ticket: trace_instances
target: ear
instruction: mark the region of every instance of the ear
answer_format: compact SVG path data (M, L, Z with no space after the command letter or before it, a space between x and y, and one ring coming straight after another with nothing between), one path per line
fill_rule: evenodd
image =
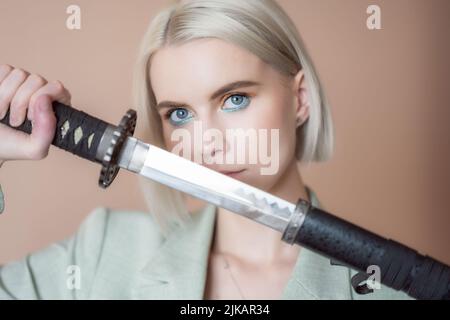
M297 128L304 124L309 117L310 107L310 102L308 96L308 89L306 83L303 69L301 69L296 75L294 79L294 93L296 97L296 102L294 105L297 124Z

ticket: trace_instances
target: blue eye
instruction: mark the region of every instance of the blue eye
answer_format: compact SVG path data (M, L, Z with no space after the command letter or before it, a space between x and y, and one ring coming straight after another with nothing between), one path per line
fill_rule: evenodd
M251 100L247 95L241 94L235 94L228 97L225 101L225 105L227 105L230 107L226 108L221 109L226 112L231 112L239 110L245 108L249 105Z
M168 112L168 117L172 125L177 126L179 126L189 121L193 117L190 111L184 108L178 108L172 110Z

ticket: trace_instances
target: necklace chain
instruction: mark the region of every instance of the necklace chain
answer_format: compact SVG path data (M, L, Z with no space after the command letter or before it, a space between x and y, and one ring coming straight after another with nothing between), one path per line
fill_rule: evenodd
M227 269L233 282L235 286L239 292L240 295L243 300L247 300L246 299L243 294L241 289L232 271L229 263L224 254L222 254L222 256L225 262L225 269Z

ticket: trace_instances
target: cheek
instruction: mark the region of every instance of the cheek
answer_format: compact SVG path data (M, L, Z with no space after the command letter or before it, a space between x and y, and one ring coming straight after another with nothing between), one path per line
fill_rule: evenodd
M179 128L174 127L167 123L163 123L162 128L164 145L166 150L170 152L174 152L174 150L179 142L176 137L182 134Z
M167 150L170 150L173 146L174 143L171 140L171 134L172 136L173 129L168 127L167 125L163 123L162 126L162 131L164 144Z
M164 146L166 150L175 154L179 156L184 157L189 160L193 161L194 147L193 143L194 141L194 131L192 126L186 126L178 128L174 127L169 124L163 124L162 131L163 129L163 138Z
M269 138L271 129L277 130L279 134L278 141L272 141L268 140L267 150L271 157L273 162L278 161L277 170L271 175L261 175L261 167L268 167L261 163L250 167L250 171L248 177L248 182L253 185L265 190L268 190L275 185L295 158L296 134L296 128L293 102L289 100L289 97L278 97L278 99L268 99L265 101L259 101L257 106L249 113L246 119L247 123L247 127L251 127L257 129L267 129ZM277 153L276 157L272 153Z
M285 129L286 132L295 131L295 116L293 103L287 95L282 94L278 95L274 95L260 98L255 104L246 120L246 121L250 121L255 128L280 129L280 130Z
M292 102L288 96L276 96L265 101L261 100L246 120L248 125L256 129L267 129L269 137L272 129L277 130L279 134L279 144L274 148L279 150L280 161L288 161L292 160L286 158L292 157L295 151L296 139L296 125L293 101Z

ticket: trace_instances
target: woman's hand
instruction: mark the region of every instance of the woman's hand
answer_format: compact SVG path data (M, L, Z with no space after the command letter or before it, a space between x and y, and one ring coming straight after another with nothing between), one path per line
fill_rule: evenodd
M21 160L25 159L34 160L40 160L45 158L48 154L49 148L54 137L56 124L56 118L52 106L53 101L58 101L70 106L71 95L59 80L50 82L36 74L32 74L22 69L13 67L9 65L0 65L0 119L4 119L9 108L10 114L10 124L15 127L20 126L27 118L32 121L32 133L29 135L0 123L0 163L10 160Z

